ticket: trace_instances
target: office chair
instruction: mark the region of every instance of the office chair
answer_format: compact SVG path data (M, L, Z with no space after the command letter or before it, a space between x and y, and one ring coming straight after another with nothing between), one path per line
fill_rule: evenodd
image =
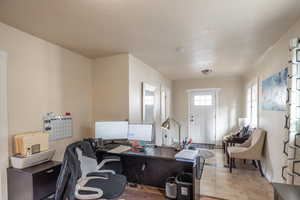
M102 172L106 172L103 170L105 170L114 174L121 174L123 170L120 158L121 157L108 155L106 157L105 155L100 159L102 160L100 164L98 165L98 169L102 171ZM94 152L96 152L98 147L102 145L99 144L103 142L99 139L91 138L90 138L83 139L84 142L88 142L91 146Z
M119 162L120 158L112 157L108 159L104 159L98 166L96 159L90 157L84 156L80 148L76 148L77 157L80 162L81 174L82 174L76 185L75 192L75 197L80 200L100 199L113 199L118 197L124 192L127 182L126 177L122 175L118 175L114 170L108 169L102 169L106 164L112 162Z

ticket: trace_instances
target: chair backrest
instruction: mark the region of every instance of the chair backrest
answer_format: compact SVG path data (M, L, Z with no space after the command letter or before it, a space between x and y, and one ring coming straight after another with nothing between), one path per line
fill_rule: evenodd
M257 148L261 153L264 145L264 144L266 132L265 130L258 128L257 128L253 131L252 135L251 144L251 148Z
M89 173L97 171L97 161L96 159L85 156L83 154L81 149L77 147L76 150L77 155L80 162L80 166L82 175L82 177L86 177Z

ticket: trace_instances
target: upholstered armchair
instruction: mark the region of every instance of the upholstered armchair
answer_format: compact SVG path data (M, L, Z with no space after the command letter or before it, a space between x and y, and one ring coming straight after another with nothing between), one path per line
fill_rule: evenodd
M253 131L251 138L244 143L237 146L232 146L227 148L227 151L229 163L230 172L232 172L232 168L236 159L253 160L254 164L257 162L261 175L264 176L262 170L261 165L262 153L264 145L265 138L266 132L262 129L258 128Z
M252 129L249 128L249 126L244 126L242 129L234 131L223 137L223 150L225 154L227 151L227 147L230 146L235 146L235 144L241 144L245 142L250 136L252 132Z

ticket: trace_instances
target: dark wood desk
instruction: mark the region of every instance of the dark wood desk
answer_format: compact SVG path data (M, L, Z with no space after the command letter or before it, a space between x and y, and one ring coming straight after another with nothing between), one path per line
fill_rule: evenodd
M300 198L300 186L291 185L285 184L276 183L272 183L274 190L274 200L299 200Z
M117 153L111 153L106 150L97 150L96 154L99 161L101 161L105 155L116 155L120 156L122 160L123 170L124 175L127 177L129 182L163 188L165 187L165 183L168 177L177 176L178 173L183 172L187 172L192 173L193 163L189 162L177 161L175 158L176 151L171 148L166 148L158 147L156 148L146 148L144 152L139 152L127 151L119 154Z
M175 154L179 153L173 149L175 148L161 147L157 147L155 148L145 148L145 152L138 152L128 151L120 153L113 153L107 152L111 149L100 149L96 150L98 162L102 160L105 155L117 155L121 157L123 168L123 173L127 178L129 182L134 183L162 188L164 189L167 178L174 177L183 172L193 173L194 199L199 199L200 189L200 181L196 180L196 167L193 162L179 161L175 159ZM204 156L208 156L209 157L213 155L206 152L203 152Z
M56 185L57 179L59 175L61 166L61 162L51 161L45 163L31 167L23 169L9 168L7 169L8 189L8 200L39 200L44 199L56 192Z

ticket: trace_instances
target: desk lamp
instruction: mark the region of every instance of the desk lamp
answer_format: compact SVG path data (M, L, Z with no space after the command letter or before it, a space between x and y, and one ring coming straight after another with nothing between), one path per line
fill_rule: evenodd
M168 118L162 123L161 128L166 130L170 130L171 126L171 122L173 121L178 127L179 133L179 138L178 142L179 140L179 144L180 146L181 134L181 124L179 122L172 118Z

